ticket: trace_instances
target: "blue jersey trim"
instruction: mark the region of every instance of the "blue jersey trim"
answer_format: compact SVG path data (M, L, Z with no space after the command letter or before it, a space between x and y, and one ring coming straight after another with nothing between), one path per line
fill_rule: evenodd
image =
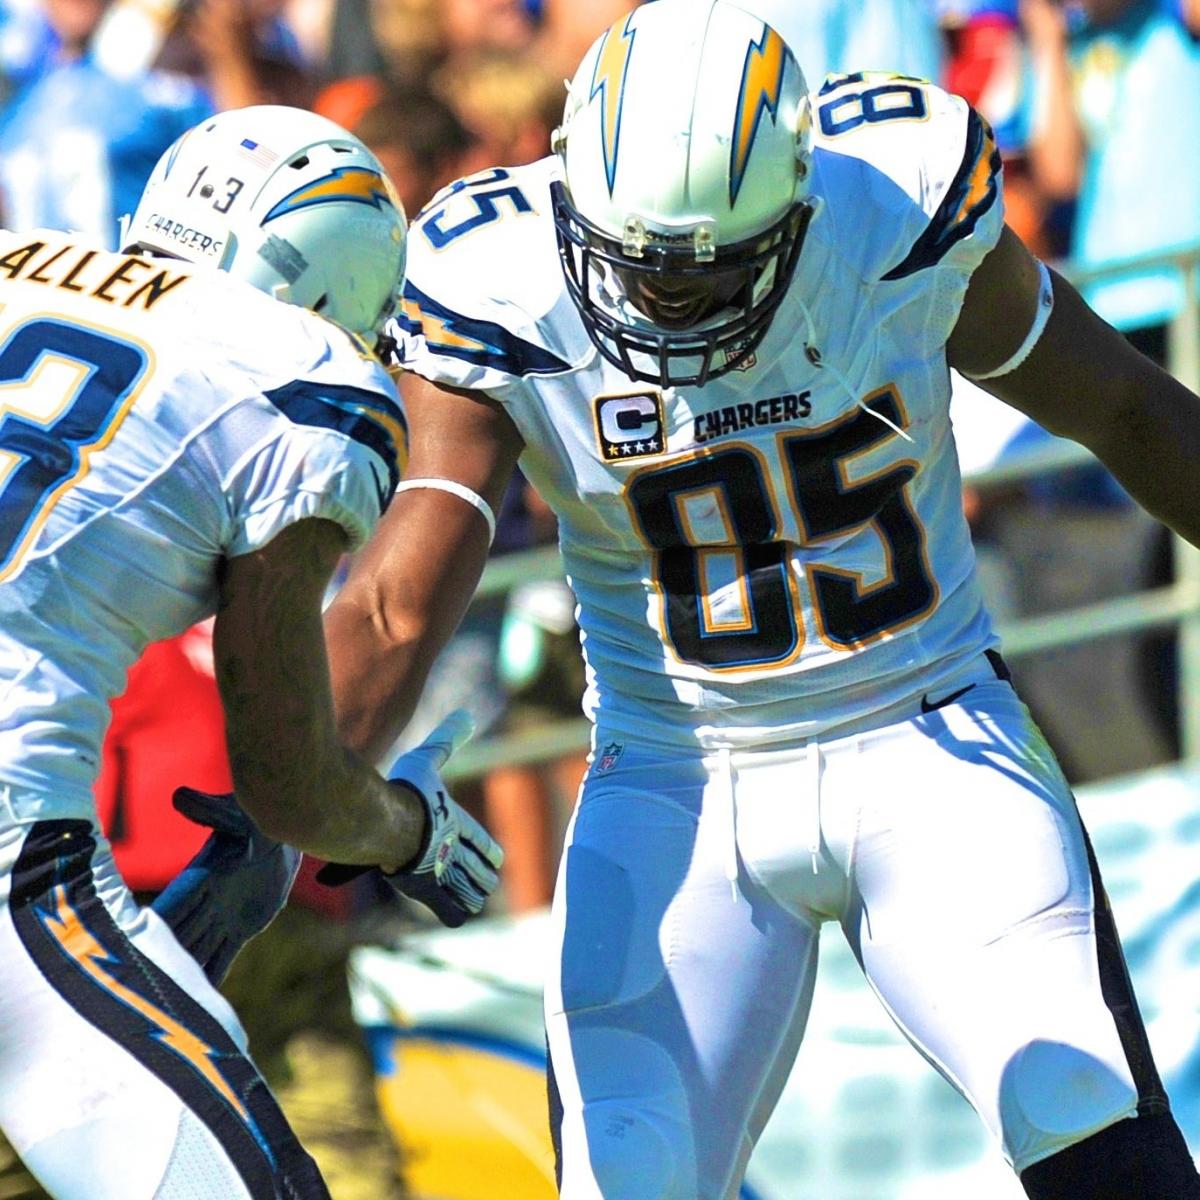
M1000 154L989 124L970 108L963 159L942 203L903 261L881 277L885 280L898 280L936 264L954 244L970 235L984 214L989 211L999 194Z
M437 353L518 377L561 373L570 369L570 365L549 351L523 339L497 324L463 316L445 307L409 283L404 290L405 305L396 319L400 327L411 335L423 337L427 345Z
M380 490L380 508L382 512L398 483L406 445L398 445L394 431L387 426L399 427L402 439L407 443L407 424L400 406L380 393L352 386L322 383L306 380L297 380L263 393L270 402L293 422L336 431L371 449L387 465L390 486Z

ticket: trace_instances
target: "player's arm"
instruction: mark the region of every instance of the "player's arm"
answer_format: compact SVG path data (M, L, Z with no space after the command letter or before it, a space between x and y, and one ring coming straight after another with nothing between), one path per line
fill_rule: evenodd
M435 658L457 628L478 582L489 550L488 526L482 512L460 496L429 486L398 492L327 613L325 622L339 732L344 742L373 762L383 755L407 723ZM408 374L400 380L412 436L405 480L448 480L464 486L497 511L523 445L518 431L502 409L482 395L448 390Z
M1052 271L1053 307L1027 356L1014 368L980 380L1018 355L1037 323L1042 287L1038 263L1008 228L973 273L958 321L948 343L948 362L1049 430L1087 445L1146 510L1195 544L1200 544L1200 507L1195 498L1195 471L1200 459L1200 398L1140 353L1088 307L1072 285Z
M323 594L348 540L335 522L310 517L287 527L261 549L226 560L220 582L220 604L213 633L216 674L224 708L232 774L239 802L263 833L320 857L393 869L411 861L421 849L426 824L424 806L408 789L390 784L339 742L336 733L321 617Z

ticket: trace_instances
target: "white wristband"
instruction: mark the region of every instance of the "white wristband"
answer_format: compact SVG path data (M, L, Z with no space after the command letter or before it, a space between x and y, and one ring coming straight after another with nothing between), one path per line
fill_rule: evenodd
M1045 264L1038 259L1038 264L1040 282L1037 309L1033 323L1025 339L1015 352L1002 364L990 371L980 374L967 374L967 378L976 381L986 380L1010 373L1023 363L1031 352L1043 333L1053 309L1053 289L1050 274Z
M442 478L419 478L401 481L395 488L394 494L407 490L427 489L443 491L456 496L472 506L482 515L487 525L490 546L495 539L496 521L492 508L484 498L467 486L456 481Z

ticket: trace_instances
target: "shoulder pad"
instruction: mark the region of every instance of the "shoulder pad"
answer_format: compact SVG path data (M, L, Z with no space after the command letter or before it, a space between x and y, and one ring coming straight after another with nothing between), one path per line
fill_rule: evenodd
M557 166L548 158L523 168L491 170L459 181L437 195L418 215L410 232L406 287L400 314L389 327L398 344L398 361L437 382L485 390L499 388L522 377L562 372L593 352L565 289L549 204L549 186Z
M927 82L902 76L863 73L830 77L814 97L816 192L823 200L827 220L840 247L868 281L903 279L936 264L956 265L969 274L998 238L1003 221L1000 156L990 126L964 101Z

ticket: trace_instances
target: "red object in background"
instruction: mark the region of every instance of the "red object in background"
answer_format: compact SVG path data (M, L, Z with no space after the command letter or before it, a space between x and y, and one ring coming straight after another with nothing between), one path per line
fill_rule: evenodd
M986 111L987 92L995 82L996 76L1009 73L1014 69L1014 55L1019 66L1020 33L1018 24L1007 16L996 13L974 18L952 34L950 57L945 69L944 86L950 91L961 96L980 110L985 117L995 123L997 116Z
M101 824L113 845L116 862L126 883L135 891L160 891L199 849L208 832L177 813L170 801L175 788L183 784L214 793L233 790L224 737L223 714L213 672L210 623L203 624L174 639L150 645L129 672L125 693L112 702L113 719L103 747L96 797Z
M376 76L356 76L335 81L321 90L312 105L313 111L341 125L346 129L352 129L372 106L384 97L385 87Z
M128 886L136 892L157 892L167 885L198 850L209 832L178 814L170 799L180 784L217 793L233 790L225 740L223 712L214 674L210 620L176 638L150 645L128 674L126 691L112 702L112 720L103 748L95 792L101 825L112 844L117 865ZM312 881L318 865L306 856L292 898L329 915L344 915L349 909L351 888L329 889Z

